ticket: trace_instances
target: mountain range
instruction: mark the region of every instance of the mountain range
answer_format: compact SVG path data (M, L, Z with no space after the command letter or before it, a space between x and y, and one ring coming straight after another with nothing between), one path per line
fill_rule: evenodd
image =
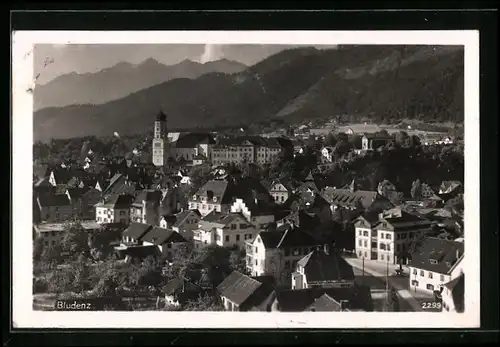
M290 123L300 122L309 119L327 118L341 114L388 118L433 120L462 122L463 118L464 88L464 67L463 48L458 46L356 46L350 45L328 50L320 50L308 47L285 50L239 72L231 74L215 72L204 74L194 79L178 78L143 89L122 98L99 105L75 105L37 110L34 115L35 140L42 140L90 135L103 136L112 134L116 131L122 134L131 134L151 130L153 121L161 108L167 115L169 128L181 128L231 126L242 126L278 118Z
M113 66L94 73L86 73L82 74L74 73L62 75L45 84L36 86L34 96L34 110L50 107L61 107L76 104L101 104L124 97L139 90L177 78L187 78L194 79L206 73L217 72L232 74L244 70L247 66L241 63L224 59L202 63L195 62L187 59L173 65L164 65L151 58L139 64L134 64L126 62L121 62Z

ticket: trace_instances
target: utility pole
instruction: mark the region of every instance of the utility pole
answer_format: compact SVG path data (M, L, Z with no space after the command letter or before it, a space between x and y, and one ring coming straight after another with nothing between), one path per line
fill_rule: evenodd
M362 278L364 279L365 274L364 267L365 259L366 258L362 257Z

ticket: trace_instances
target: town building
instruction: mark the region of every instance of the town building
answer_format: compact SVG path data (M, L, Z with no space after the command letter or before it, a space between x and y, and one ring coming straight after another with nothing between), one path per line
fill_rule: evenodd
M244 163L255 163L261 165L270 162L275 158L283 151L292 150L292 146L290 140L283 138L265 138L257 136L241 136L233 139L223 139L213 146L212 153L212 161L214 165L223 165L231 163L239 164Z
M191 241L193 240L193 230L197 229L201 218L201 215L198 210L185 210L175 215L175 221L169 225L168 216L163 216L160 221L160 227L165 228L171 228L175 231L181 234L186 240Z
M375 134L374 133L370 134L366 133L362 138L362 150L375 150L379 148L379 147L383 147L394 140L394 138L393 137L389 135Z
M464 274L462 271L459 275L443 285L443 289L440 294L442 305L442 312L451 312L464 313L464 299L465 295L464 290Z
M275 222L274 207L270 204L255 197L254 199L248 198L247 199L241 198L235 198L233 203L230 208L231 213L240 213L253 225L257 228L261 230L265 229L269 224Z
M158 190L141 190L137 195L131 205L130 214L130 220L139 223L143 223L155 225L159 225L160 215L160 203L162 199L162 192Z
M270 194L273 198L276 203L281 204L288 200L290 196L294 193L294 190L290 183L286 182L287 181L277 179L271 183L271 187L269 188L269 192Z
M246 259L247 269L249 273L255 276L269 275L274 277L278 283L283 283L290 280L291 273L295 270L297 263L303 256L308 254L319 246L321 246L315 238L300 228L292 224L285 224L273 230L267 231L261 231L256 237L251 239L246 242Z
M358 217L354 222L355 230L355 244L357 257L364 259L393 264L406 263L411 244L415 241L432 233L432 225L430 221L407 213L396 208L379 214L367 212Z
M64 236L65 231L67 226L67 222L58 222L56 223L44 223L36 224L33 226L35 230L35 234L42 239L44 245L49 247L49 245L53 246L57 244L61 241ZM95 222L91 220L85 220L80 222L83 229L89 232L95 231L100 229L102 225Z
M297 290L317 287L328 288L345 288L354 286L354 273L352 267L335 251L330 251L327 246L322 249L318 249L314 250L302 258L297 262L296 271L292 274L291 283L291 288Z
M167 135L167 116L161 110L157 117L154 126L154 137L152 141L152 158L153 164L157 167L163 167L167 166L169 155L169 143Z
M223 280L217 287L217 292L220 296L222 302L226 311L248 311L256 309L258 311L270 311L274 296L274 292L273 279L268 277L251 277L234 270L230 275Z
M135 222L131 222L127 227L122 233L121 247L120 248L136 246L140 246L142 243L142 238L153 226L149 224L139 223Z
M186 244L187 240L178 233L170 229L165 229L157 226L153 226L147 230L140 240L143 246L149 246L153 245L157 246L162 255L166 257L168 260L172 260L173 255L175 251Z
M39 212L40 220L44 222L59 222L68 220L72 219L73 215L73 208L70 200L66 194L52 194L40 194L36 199Z
M459 276L463 271L464 243L460 242L431 237L424 240L421 244L411 255L411 260L408 265L410 273L409 280L411 290L426 292L432 294L436 291L440 291L443 286Z
M177 307L182 306L186 304L190 301L196 300L201 297L208 292L201 287L185 278L172 278L162 289L162 291L165 295L165 303L166 307Z
M212 158L212 148L216 142L211 133L187 133L185 134L181 134L173 141L169 143L169 151L170 149L169 157L178 160L183 160L193 165L201 163Z
M205 216L199 221L198 228L193 231L193 238L196 248L213 244L225 247L236 245L244 247L246 240L254 239L258 232L258 229L245 218L242 213L223 213L212 211L211 213Z
M320 159L321 163L330 163L333 161L334 149L334 148L330 146L326 146L321 149L321 155Z
M296 290L282 290L276 291L275 299L271 306L271 311L288 312L328 312L357 311L368 312L373 311L373 303L369 287L363 286L353 286L344 288L338 287L334 287L324 288L318 287Z
M130 221L130 211L131 205L134 200L134 196L129 194L125 194L121 195L113 195L102 200L95 205L96 217L96 223L119 223L128 224Z

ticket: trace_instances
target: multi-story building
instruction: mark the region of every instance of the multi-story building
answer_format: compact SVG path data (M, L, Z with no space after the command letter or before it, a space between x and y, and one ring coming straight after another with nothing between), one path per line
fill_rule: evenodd
M65 194L53 194L50 193L46 194L40 194L37 198L37 208L39 212L40 220L46 222L58 222L68 220L73 217L73 207L67 195Z
M321 249L314 250L298 261L295 272L292 274L291 283L291 288L296 290L319 287L324 288L345 288L354 286L354 280L355 278L352 266L335 251L330 251L326 246Z
M411 256L411 260L408 265L410 273L409 278L409 282L411 290L417 290L430 293L441 290L441 288L451 281L460 276L463 272L464 242L462 242L430 237L423 241L422 243Z
M300 228L291 224L284 224L275 230L267 231L261 231L255 238L251 239L246 242L246 260L248 272L254 276L268 275L274 277L278 283L282 284L290 280L291 273L295 270L297 263L303 256L308 254L319 246L323 246L312 236Z
M170 157L179 160L183 160L194 163L197 159L202 157L210 161L212 157L212 148L215 144L215 140L211 133L187 133L185 134L180 134L177 139L169 144L170 152Z
M399 209L393 209L380 214L370 213L365 213L356 219L354 223L355 229L355 240L356 254L360 258L386 263L396 264L400 263L405 264L407 261L409 248L412 242L423 236L429 235L432 231L430 221L404 212Z
M169 156L169 144L167 134L167 116L161 111L158 115L155 122L154 127L154 137L152 143L152 160L154 165L158 167L163 167L167 165Z
M203 217L213 211L224 213L232 211L230 210L235 198L245 198L245 201L256 198L265 200L270 199L269 194L259 181L249 178L241 179L237 179L230 177L223 179L210 180L193 195L188 201L188 208L191 210L198 210Z
M170 229L166 229L155 226L152 226L145 234L141 236L140 240L143 246L150 246L154 245L157 246L162 255L171 260L175 251L187 243L187 240L178 233Z
M155 225L159 225L160 215L160 203L162 199L162 192L158 190L143 190L138 194L133 202L132 201L130 212L130 220L134 222L150 224Z
M113 195L103 200L95 205L96 215L96 223L117 223L128 224L130 221L130 209L131 205L134 200L134 196L127 194L121 195Z
M450 281L444 284L443 289L441 292L442 303L442 307L443 311L448 312L453 312L462 313L464 310L464 274L462 271L459 276L454 278Z
M35 231L37 236L41 237L45 246L54 245L61 241L64 236L64 233L66 229L67 223L63 222L56 223L41 223L34 226ZM94 221L81 221L80 223L83 229L89 232L97 230L101 228L101 224L97 223Z
M193 240L193 230L197 229L201 218L201 216L198 210L185 210L175 215L175 221L170 226L168 222L167 217L163 217L160 221L160 227L165 228L171 227L171 229L181 234L186 240L191 241Z
M276 203L281 204L282 204L289 199L288 198L292 195L294 191L290 183L287 182L282 180L277 180L273 181L269 190L270 195L271 195Z
M244 247L246 240L251 240L257 235L258 229L253 225L240 213L222 213L213 211L201 219L197 229L193 230L193 238L196 248L213 244L225 247L236 245Z
M321 149L321 163L331 163L333 160L334 148L330 146L326 146Z
M223 140L213 146L212 153L212 162L216 165L222 165L230 163L234 163L238 164L246 162L251 163L263 164L271 161L280 154L282 150L292 150L291 140L283 138L265 138L257 136L242 136L237 138Z
M375 150L379 148L380 147L385 146L389 143L393 141L394 139L393 137L389 135L375 134L371 133L373 134L365 134L362 138L362 150Z
M257 228L261 230L265 229L269 224L275 222L275 216L273 207L268 202L260 201L257 197L253 200L249 198L245 199L241 198L236 198L230 208L231 213L240 213L253 225Z

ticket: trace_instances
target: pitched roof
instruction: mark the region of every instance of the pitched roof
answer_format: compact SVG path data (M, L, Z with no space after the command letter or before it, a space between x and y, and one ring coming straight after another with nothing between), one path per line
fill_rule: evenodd
M89 189L88 187L78 188L80 187L76 187L72 188L68 188L67 191L71 198L71 199L75 200L76 199L80 199Z
M210 133L186 133L188 134L181 135L173 145L177 148L196 148L200 144L215 144L215 140Z
M197 200L200 197L208 199L207 201L223 204L232 204L236 198L245 198L243 199L253 198L253 194L269 197L269 193L262 185L259 181L251 178L246 178L235 180L228 178L227 179L217 180L210 180L196 192Z
M419 269L435 272L442 274L446 274L450 272L453 266L457 263L464 253L464 243L460 242L437 238L426 238L411 256L411 261L409 266Z
M52 186L47 178L43 177L45 178L41 178L34 184L35 188L44 187L52 187Z
M316 299L314 301L309 307L304 310L307 311L326 312L341 311L341 306L338 302L328 295L328 294L325 293Z
M175 215L176 219L175 222L173 226L176 227L180 227L188 218L188 217L196 215L199 218L202 216L198 210L185 210Z
M146 232L142 237L142 241L148 242L152 243L156 245L162 245L166 243L186 242L185 238L178 233L170 229L161 228L156 226L154 226Z
M353 191L348 189L338 189L331 187L326 187L323 192L323 196L327 202L331 204L343 206L348 207L357 207L359 206L365 209L368 209L376 199L382 199L387 200L387 204L391 203L385 198L381 196L375 191L371 191L357 190Z
M103 206L109 207L115 209L124 209L129 208L134 199L133 195L128 194L124 194L120 195L116 194L110 196L105 199L103 203L98 203L99 205L105 207Z
M38 200L41 207L60 206L66 206L71 205L68 196L65 194L53 194L47 193L49 194L41 194L38 196Z
M309 308L310 309L314 304L315 300L326 294L332 299L340 303L341 300L345 300L349 301L349 309L361 309L367 311L373 311L373 305L370 290L371 288L355 286L356 287L340 288L323 288L319 287L297 290L285 290L276 292L276 297L280 311L287 312L301 312Z
M277 248L277 247L283 236L285 232L284 230L280 231L275 230L277 231L262 231L259 233L260 239L261 237L262 242L267 249L272 249Z
M442 181L442 182L439 188L439 193L442 194L448 194L452 192L456 189L462 187L462 183L459 181Z
M149 230L153 227L152 226L148 224L131 222L133 223L130 223L129 227L123 231L122 236L127 237L129 237L138 240Z
M202 221L222 225L224 226L229 224L234 220L238 218L242 218L245 219L245 217L240 213L223 213L213 210L213 211L204 217L203 217Z
M318 242L315 238L305 231L296 226L292 226L291 224L284 224L273 231L261 231L259 235L265 247L269 249L285 247L318 246Z
M139 246L133 246L120 249L115 248L115 252L122 256L139 259L143 259L146 258L151 255L159 255L159 250L157 246L155 245L148 245L146 246L143 245Z
M399 216L395 216L383 217L375 226L375 228L384 228L383 223L385 222L389 224L393 227L395 231L402 231L418 229L427 228L431 228L431 222L428 220L408 213L403 211L401 211Z
M444 285L450 290L452 294L452 298L457 312L463 312L464 308L464 274L463 271L460 275Z
M338 281L345 280L354 280L354 273L352 268L341 256L334 252L327 254L322 250L314 250L298 261L298 265L304 267L305 274L308 282Z
M378 213L372 212L366 212L366 211L362 213L356 220L361 219L365 220L367 222L372 226L373 226L379 223L379 217Z
M158 190L141 190L137 195L133 203L136 204L142 204L143 201L149 202L153 202L159 204L162 198L162 192Z
M171 295L183 287L184 283L184 279L178 278L174 278L167 282L168 283L164 286L162 291L167 295Z
M94 188L91 188L82 194L82 199L86 199L87 203L90 205L94 205L98 203L101 199L102 193L98 190Z
M217 287L217 291L221 294L220 295L228 299L235 304L239 306L243 304L253 296L263 284L256 279L252 278L237 271L233 271L230 275L223 280Z

